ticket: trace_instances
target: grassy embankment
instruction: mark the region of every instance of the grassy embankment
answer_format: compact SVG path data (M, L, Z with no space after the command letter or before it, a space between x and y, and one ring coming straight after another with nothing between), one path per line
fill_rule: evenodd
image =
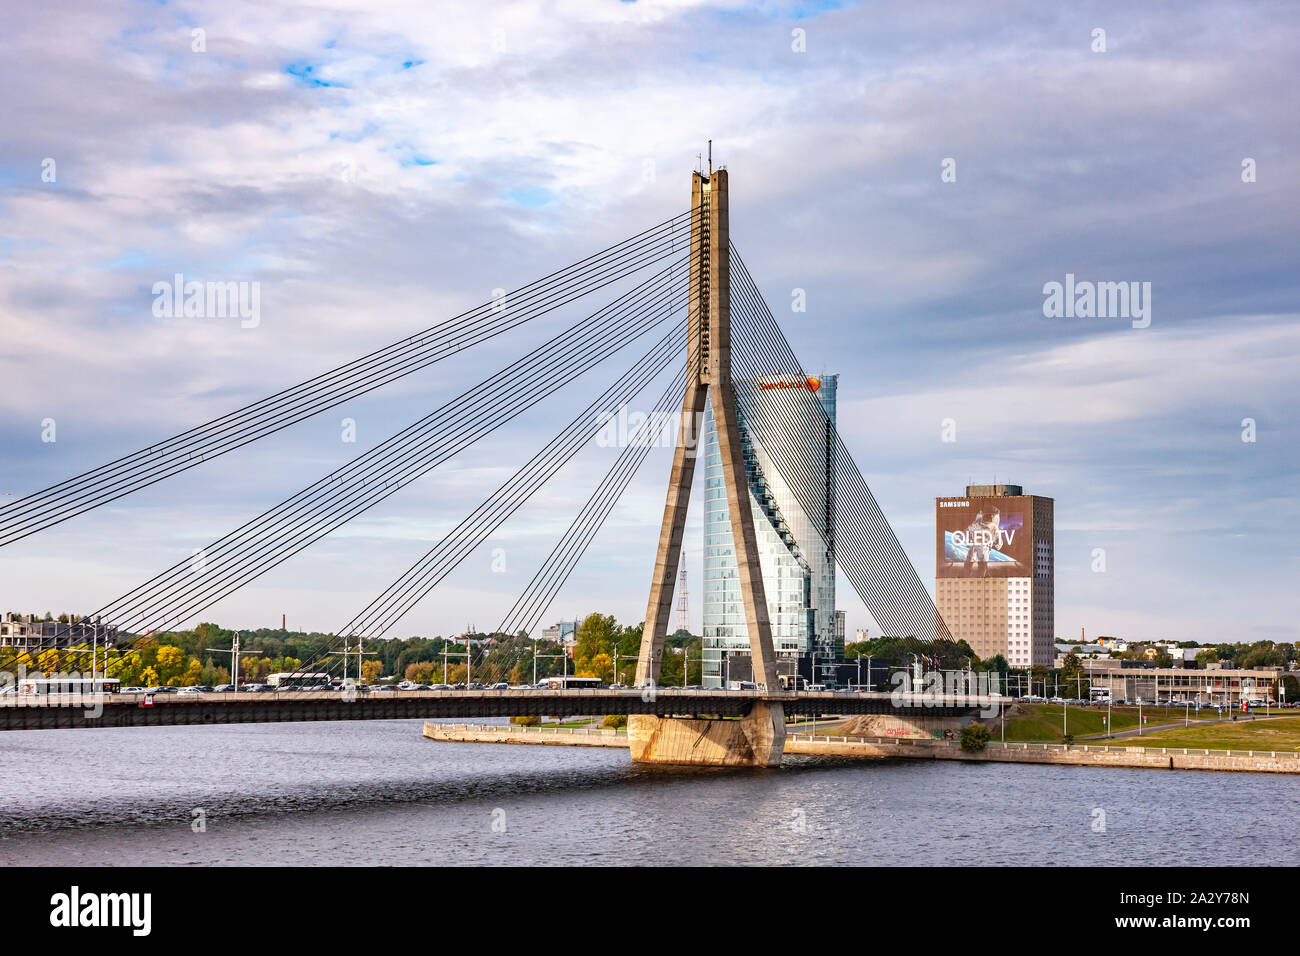
M1300 752L1300 717L1267 718L1261 715L1254 715L1256 719L1244 716L1235 721L1172 729L1143 735L1139 738L1127 738L1125 742L1134 745L1151 746L1289 752Z
M1063 737L1063 704L1017 704L1014 715L1006 717L1005 741L1061 741ZM1064 724L1074 739L1107 733L1107 712L1105 708L1089 707L1069 707ZM1110 718L1113 723L1112 732L1138 729L1138 708L1119 707L1111 709ZM1002 739L1002 722L996 718L985 721L995 742ZM1148 717L1148 726L1156 720L1165 723L1165 717L1145 708L1143 715Z

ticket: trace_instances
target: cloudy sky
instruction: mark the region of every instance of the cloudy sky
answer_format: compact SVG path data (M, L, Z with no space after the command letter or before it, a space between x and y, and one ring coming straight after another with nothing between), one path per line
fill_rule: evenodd
M0 35L0 499L3 503L236 408L486 300L686 209L691 171L708 138L731 174L732 235L808 371L840 373L840 430L926 583L933 585L933 499L995 478L1056 499L1057 635L1295 640L1297 590L1300 169L1295 51L1300 48L1300 13L1292 3L730 2L143 2L85 2L7 5ZM7 609L92 611L404 426L583 314L569 312L1 551L0 604ZM634 344L465 455L199 616L229 625L338 629L640 353ZM495 625L613 458L610 448L587 450L391 633L443 634ZM669 460L655 452L547 617L595 610L642 619ZM152 286L173 277L260 283L261 322L154 316ZM1045 317L1043 286L1066 278L1151 283L1151 319ZM687 539L697 627L701 538L697 513ZM875 625L842 578L849 630ZM356 419L358 443L341 442L341 418ZM791 311L793 289L806 290L807 312Z

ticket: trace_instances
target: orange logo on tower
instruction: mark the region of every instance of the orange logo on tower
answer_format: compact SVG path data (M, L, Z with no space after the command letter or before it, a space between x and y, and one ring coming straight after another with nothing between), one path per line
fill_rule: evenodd
M794 381L788 382L769 382L760 383L760 388L764 390L783 389L798 389L805 388L815 393L820 387L820 382L818 378L814 377L809 377L803 382Z

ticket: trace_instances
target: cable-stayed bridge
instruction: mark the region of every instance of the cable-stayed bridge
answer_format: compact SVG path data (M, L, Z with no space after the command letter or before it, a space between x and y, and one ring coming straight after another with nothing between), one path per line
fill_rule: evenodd
M631 351L632 363L456 526L335 632L329 645L299 670L342 674L351 648L383 636L547 482L610 418L666 376L669 382L496 629L499 634L533 633L665 428L675 425L674 456L633 691L442 693L429 697L326 699L291 694L256 701L237 693L216 701L159 701L148 708L110 700L98 726L286 719L606 713L629 714L634 754L653 761L657 740L700 732L739 734L760 765L779 762L786 713L880 713L892 706L887 695L802 695L780 690L750 501L774 477L790 489L830 561L843 570L883 633L929 639L950 634L866 483L811 384L730 237L728 172L695 172L688 210L494 300L228 414L16 500L0 510L0 547L5 547L214 459L581 301L596 304L619 282L630 286L520 357L343 465L93 612L25 650L32 666L76 625L108 623L124 634L149 634L177 627L408 486L544 400L556 387ZM721 694L657 688L705 407L712 403L740 590L756 690ZM46 705L29 722L16 700L0 701L0 727L94 725ZM948 704L963 713L988 702L973 697Z

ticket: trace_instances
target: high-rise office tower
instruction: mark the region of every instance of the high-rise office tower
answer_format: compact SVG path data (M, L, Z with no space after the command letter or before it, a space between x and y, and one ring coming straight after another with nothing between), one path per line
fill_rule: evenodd
M955 640L965 640L981 659L1001 653L1012 667L1050 666L1054 660L1054 499L1025 493L1016 485L967 485L965 497L936 497L936 593L938 609Z
M813 680L830 683L835 660L843 657L843 635L837 628L835 604L835 559L833 543L834 497L833 447L827 449L828 434L792 436L809 445L810 460L826 463L816 514L808 516L762 446L767 437L737 408L763 580L779 674L796 673L801 656L818 669ZM751 679L748 639L712 407L705 414L702 441L705 487L704 491L703 674L706 687ZM838 375L828 375L802 381L736 380L737 406L772 400L772 393L781 388L807 388L814 391L832 426L835 422Z

